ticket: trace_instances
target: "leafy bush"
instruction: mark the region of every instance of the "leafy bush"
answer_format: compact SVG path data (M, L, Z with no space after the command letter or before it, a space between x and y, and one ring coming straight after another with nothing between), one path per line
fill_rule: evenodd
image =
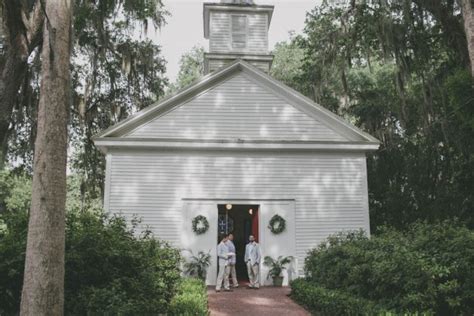
M119 217L108 218L103 214L80 213L69 213L66 231L66 271L65 288L66 312L80 315L89 313L98 314L158 314L167 312L167 308L176 291L176 284L181 276L178 268L180 257L178 251L155 239L147 232L136 238L133 230L128 230L124 219Z
M305 279L296 279L291 282L291 297L297 302L315 314L322 315L364 315L379 314L383 311L376 307L374 303L359 297L353 296L338 290L330 290L316 285Z
M149 232L144 232L138 237L136 231L136 221L130 229L123 218L106 216L100 211L68 211L66 220L65 293L65 314L72 315L106 314L110 315L151 314L160 314L168 312L170 302L176 292L176 285L180 279L179 265L180 261L179 251L160 241L153 238ZM17 178L13 179L7 177L7 182L3 182L0 186L1 203L7 207L0 214L0 315L14 315L18 313L20 301L25 255L28 217L28 194L11 196L12 192L23 192L21 188L25 188L24 181L30 180Z
M31 196L31 182L29 178L23 175L13 175L6 171L0 171L0 315L5 315L15 314L19 308L21 291L23 279L23 273L25 256L28 218L29 200Z
M170 315L187 315L208 316L208 309L207 290L205 284L202 280L194 278L187 278L183 279L178 288L178 292L172 300L170 306Z
M190 249L189 251L191 255L188 259L184 264L184 272L188 275L192 277L196 277L200 279L205 282L207 275L207 270L211 263L211 257L210 253L204 253L203 251L199 251L197 255L194 255Z
M12 211L19 211L28 210L30 206L31 192L31 178L25 174L21 173L15 174L5 170L0 170L0 213L6 212L7 210Z
M265 255L263 265L270 268L268 274L267 278L271 277L273 278L282 276L281 275L282 271L286 269L286 265L288 265L293 260L293 256L288 256L286 257L280 256L276 259L273 258L269 256L266 256Z
M420 223L412 225L408 231L402 232L386 229L379 235L369 239L361 232L353 232L332 236L323 244L309 252L305 262L305 271L309 284L331 291L342 292L356 298L374 302L385 309L400 313L410 313L423 312L447 315L452 314L473 314L474 307L474 232L454 222L444 222L439 224L430 224ZM320 302L314 301L303 304L313 306Z

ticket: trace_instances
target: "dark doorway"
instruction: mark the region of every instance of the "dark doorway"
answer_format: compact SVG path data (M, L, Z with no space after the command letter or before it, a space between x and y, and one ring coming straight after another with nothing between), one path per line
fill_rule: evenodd
M236 249L236 268L237 276L239 281L248 281L247 269L244 261L245 249L249 235L254 235L258 242L258 219L259 205L251 204L218 204L218 235L233 233L234 238L234 242Z

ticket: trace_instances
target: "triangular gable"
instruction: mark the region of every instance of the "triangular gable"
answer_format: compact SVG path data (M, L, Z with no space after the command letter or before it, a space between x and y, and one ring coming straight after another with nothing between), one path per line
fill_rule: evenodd
M206 76L197 82L160 102L137 113L120 123L113 126L94 137L95 140L107 138L170 138L196 138L209 137L213 139L244 139L248 136L252 139L285 140L339 141L378 144L378 140L307 98L240 59L220 70ZM237 115L244 107L258 115L263 112L270 117L247 117L248 123ZM226 135L225 125L238 124L241 131L246 132L238 135L234 132ZM251 123L268 125L257 128L250 128ZM290 118L302 124L301 127L293 123ZM219 124L219 128L215 125L219 120L227 124ZM275 102L274 107L269 104ZM204 109L208 112L199 111ZM171 126L173 131L170 135Z
M230 78L159 117L158 117L130 132L124 137L138 138L193 139L266 140L307 141L350 141L345 137L339 134L316 119L300 111L267 88L258 84L243 72L239 72Z

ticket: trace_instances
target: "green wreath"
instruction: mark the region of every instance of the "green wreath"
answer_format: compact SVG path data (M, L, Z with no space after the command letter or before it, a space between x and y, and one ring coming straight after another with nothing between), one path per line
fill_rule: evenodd
M194 217L192 221L192 226L193 232L197 234L197 235L204 234L209 228L209 223L206 217L202 215L197 215L199 216Z
M270 220L268 227L273 234L279 234L283 232L286 228L286 222L284 218L277 214L276 213Z

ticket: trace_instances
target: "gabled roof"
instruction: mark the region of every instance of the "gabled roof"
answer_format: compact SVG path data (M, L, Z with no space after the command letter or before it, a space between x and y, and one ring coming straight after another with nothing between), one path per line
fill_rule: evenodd
M377 149L380 141L359 129L335 114L315 103L313 101L242 60L236 60L219 70L205 76L189 86L138 112L119 123L101 132L93 137L95 144L100 148L124 146L159 147L164 146L202 148L235 148L239 147L246 148L258 148L279 149L284 148L299 149L343 149L364 151ZM239 72L243 72L249 77L285 100L294 107L321 122L349 140L345 142L279 142L271 141L265 142L259 141L236 145L230 140L184 140L180 141L161 139L136 139L123 137L127 133L182 104L188 100L209 90Z

